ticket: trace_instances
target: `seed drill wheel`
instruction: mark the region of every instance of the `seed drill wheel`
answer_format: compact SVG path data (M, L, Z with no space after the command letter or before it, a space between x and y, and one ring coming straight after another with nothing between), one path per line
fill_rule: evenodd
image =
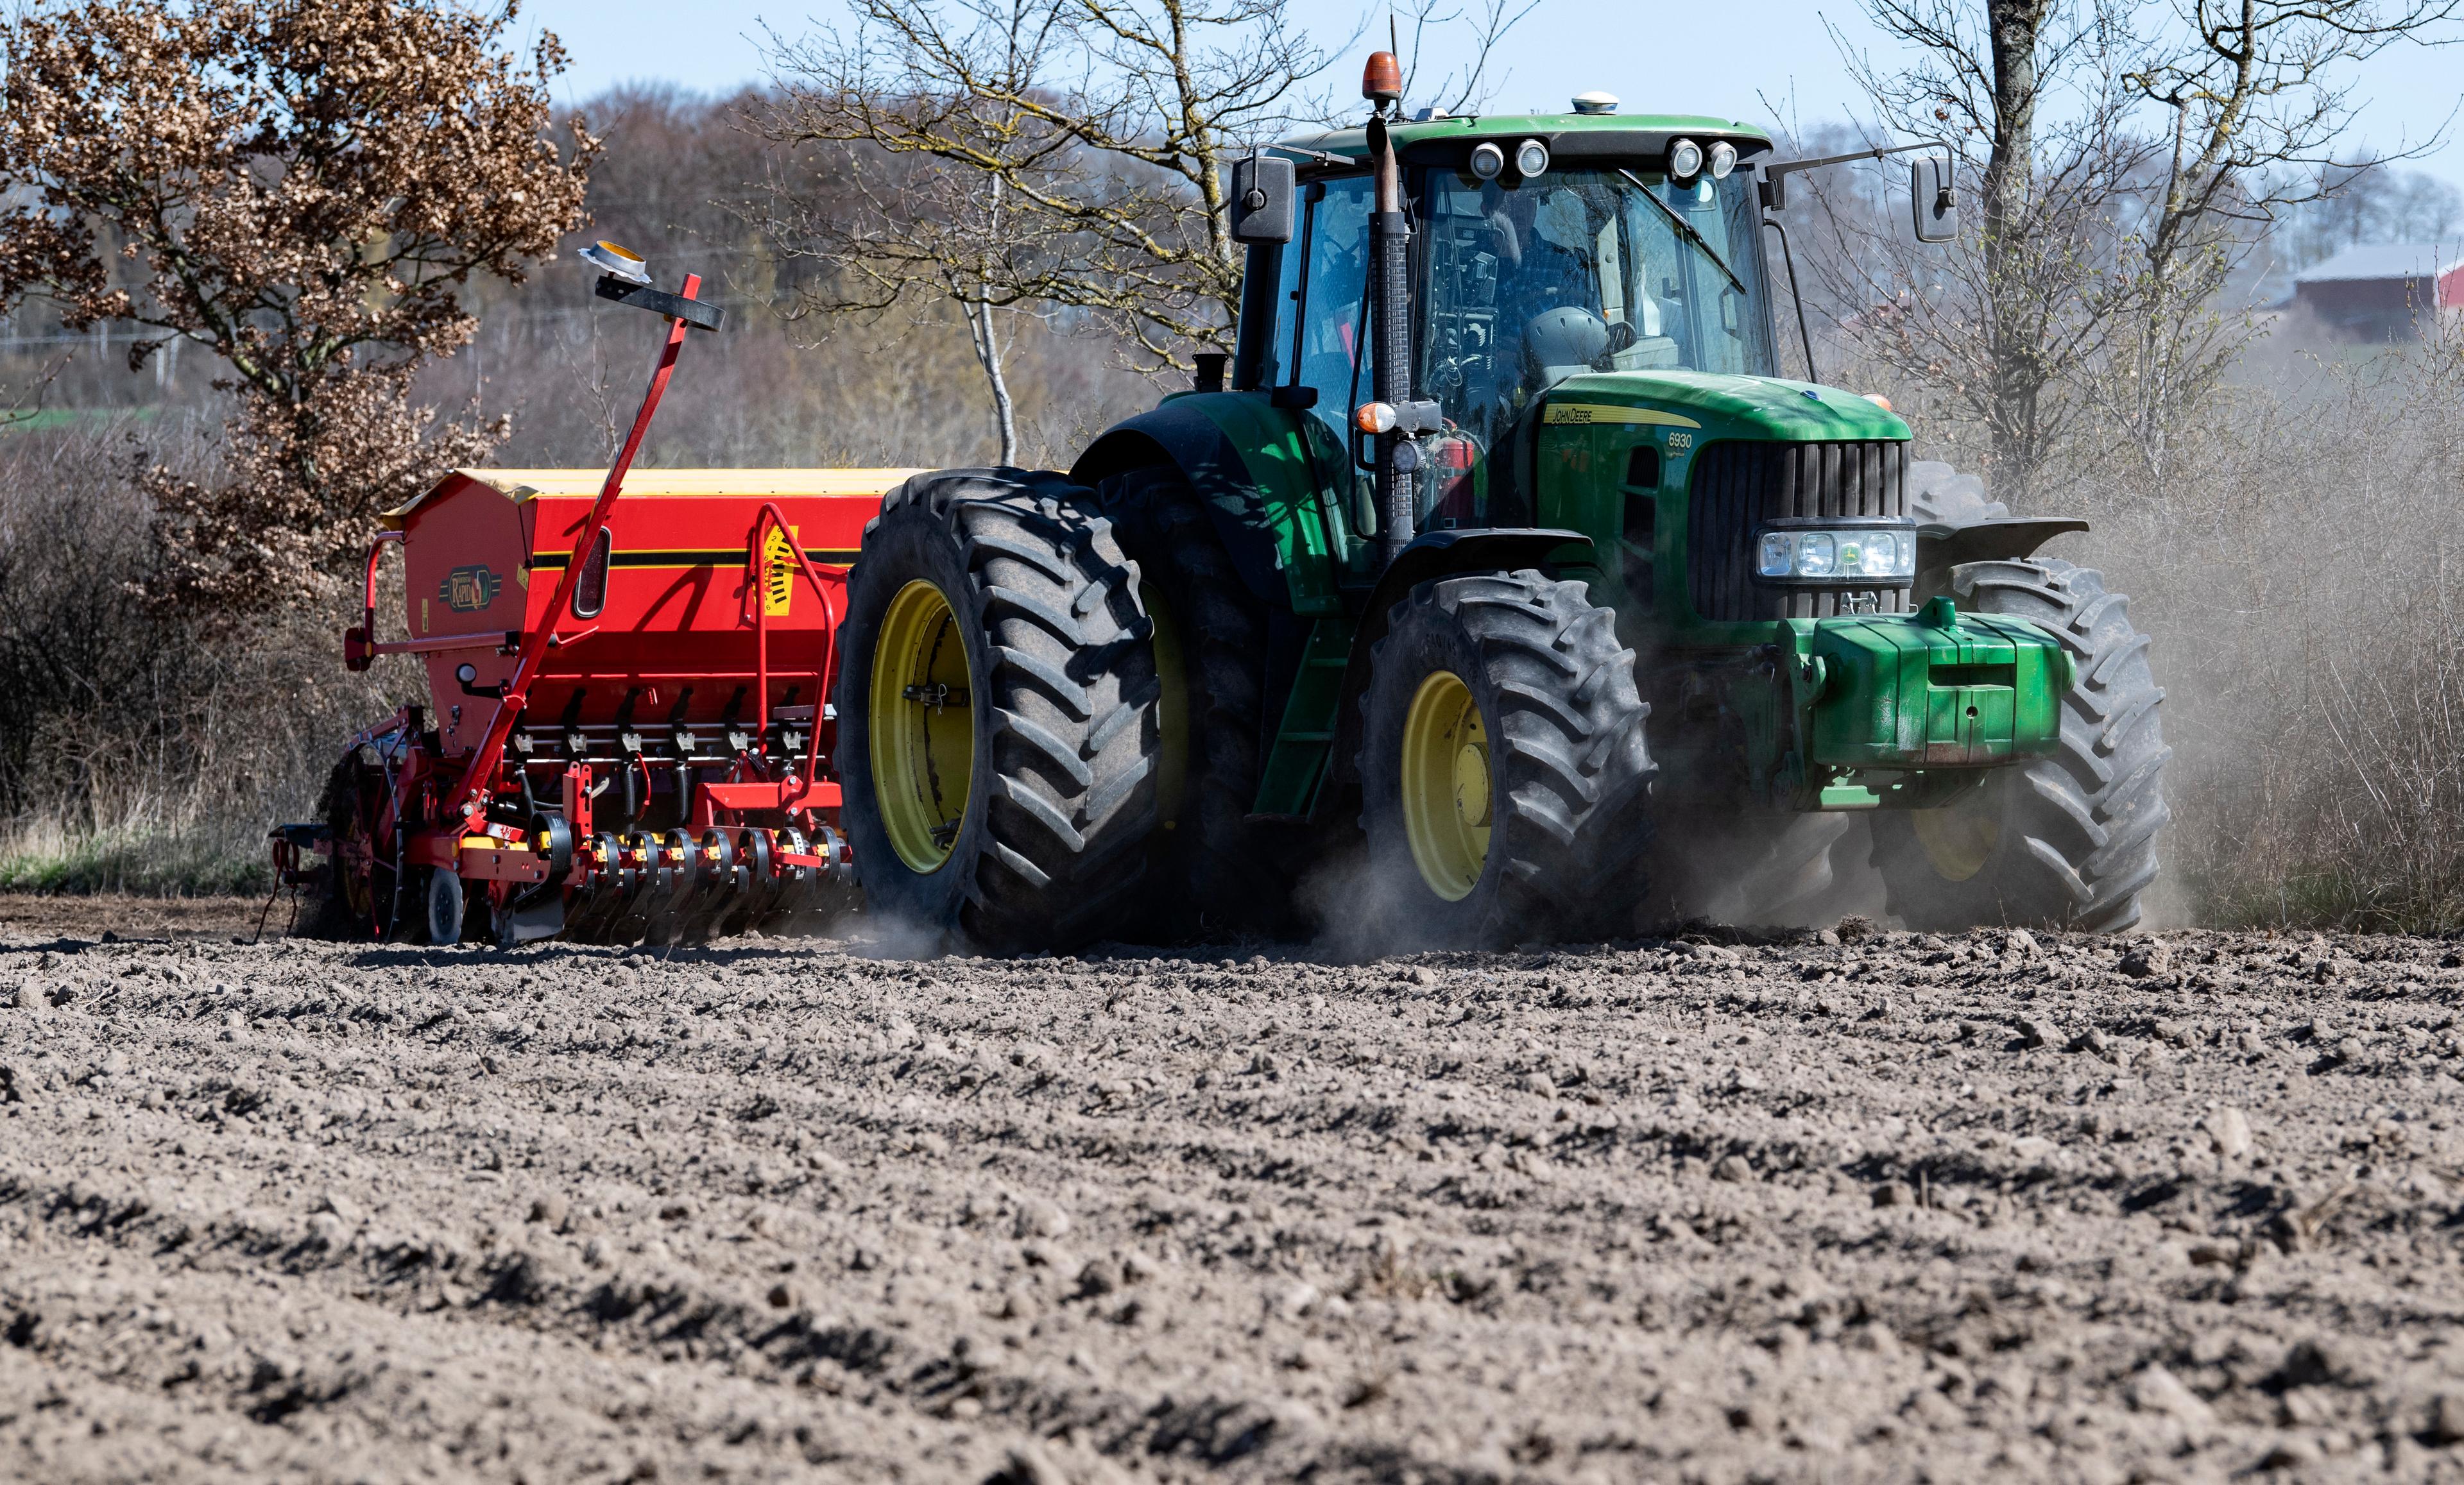
M2167 819L2161 775L2171 751L2162 742L2159 709L2164 694L2151 678L2145 635L2131 626L2123 596L2106 592L2101 573L2054 558L1969 563L1949 578L1962 608L2033 619L2061 637L2076 664L2078 680L2063 700L2057 753L2023 767L1994 771L1979 787L1936 811L1877 812L1871 819L1874 863L1884 879L1892 911L1916 929L1946 930L2002 924L2088 931L2120 931L2140 920L2140 897L2158 873L2155 836Z
M1582 585L1524 571L1443 579L1422 583L1392 612L1389 632L1373 652L1359 766L1371 863L1396 944L1494 945L1531 939L1628 931L1646 889L1639 859L1650 838L1648 797L1653 775L1632 653L1616 640L1613 612L1590 604Z
M988 949L1060 949L1126 930L1144 880L1147 837L1155 824L1160 688L1130 564L1086 491L1054 474L980 469L916 476L887 496L850 576L837 706L846 818L869 912L895 924L957 934Z
M384 783L382 773L363 765L356 755L345 755L332 771L319 802L319 813L327 827L331 845L322 890L309 931L319 937L345 939L385 938L390 926L405 933L414 930L414 922L392 925L394 895L390 842L376 842L372 826ZM406 905L406 917L416 916L411 905Z
M467 911L466 898L461 880L451 869L429 868L424 894L424 926L426 941L431 945L448 946L458 944L463 937Z

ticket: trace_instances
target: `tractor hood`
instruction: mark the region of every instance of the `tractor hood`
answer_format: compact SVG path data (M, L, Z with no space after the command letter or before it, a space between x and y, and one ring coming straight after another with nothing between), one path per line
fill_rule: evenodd
M1587 423L1637 423L1703 430L1696 443L1720 437L1808 442L1907 440L1911 431L1901 418L1862 396L1812 382L1683 371L1585 373L1565 380L1547 391L1544 423L1559 426Z

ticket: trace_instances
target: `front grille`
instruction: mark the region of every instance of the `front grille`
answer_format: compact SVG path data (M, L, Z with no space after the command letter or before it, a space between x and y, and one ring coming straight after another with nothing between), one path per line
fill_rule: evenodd
M1690 597L1700 618L1715 622L1814 618L1861 612L1899 613L1907 610L1907 589L1790 590L1754 582L1752 547L1756 529L1769 520L1791 517L1905 516L1906 445L1899 441L1788 443L1729 441L1708 444L1696 454L1690 487L1688 541Z

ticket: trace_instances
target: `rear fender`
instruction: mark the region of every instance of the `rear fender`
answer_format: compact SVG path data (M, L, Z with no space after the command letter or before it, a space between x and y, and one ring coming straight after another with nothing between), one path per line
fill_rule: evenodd
M1368 684L1372 650L1387 634L1391 610L1420 584L1435 579L1468 573L1580 566L1594 561L1593 540L1579 532L1543 528L1457 528L1425 533L1410 542L1379 578L1369 598L1352 640L1350 655L1333 727L1334 737L1329 761L1329 785L1349 786L1357 782L1356 756L1360 732L1359 700ZM1341 794L1337 786L1319 790L1319 815Z
M1092 488L1111 475L1161 465L1177 469L1204 504L1243 583L1263 602L1307 616L1332 616L1342 611L1334 581L1340 537L1332 482L1344 474L1341 454L1330 437L1318 438L1313 414L1273 407L1263 393L1194 393L1176 396L1155 409L1112 426L1089 448L1069 471L1074 482ZM1135 512L1108 512L1115 519L1135 519Z

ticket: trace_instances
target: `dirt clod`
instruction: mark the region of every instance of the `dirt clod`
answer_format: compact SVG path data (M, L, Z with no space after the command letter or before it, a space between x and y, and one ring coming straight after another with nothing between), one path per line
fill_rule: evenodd
M2172 953L2170 947L2161 939L2141 940L2126 951L2118 965L2121 972L2130 977L2142 979L2164 974L2171 969Z
M2014 1018L2013 1026L2023 1048L2034 1049L2050 1045L2058 1046L2067 1044L2067 1037L2050 1021L2037 1015L2024 1015Z
M2200 1127L2208 1136L2216 1153L2226 1160L2236 1159L2248 1153L2252 1147L2253 1138L2248 1118L2239 1108L2227 1105L2211 1112L2201 1123Z
M1069 1233L1072 1224L1069 1214L1055 1202L1046 1197L1031 1196L1020 1205L1015 1221L1016 1232L1020 1237L1059 1238Z

